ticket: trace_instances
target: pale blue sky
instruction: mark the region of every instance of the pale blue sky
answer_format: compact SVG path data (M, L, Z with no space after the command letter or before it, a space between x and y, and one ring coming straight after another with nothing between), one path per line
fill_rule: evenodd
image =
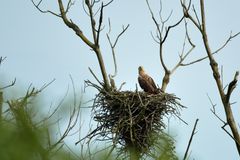
M39 87L55 78L57 79L46 91L49 101L53 101L63 96L70 81L69 74L74 78L77 88L82 88L86 79L94 80L88 70L90 66L101 77L99 70L96 57L89 49L70 29L66 27L60 19L51 15L39 13L33 6L30 0L21 1L17 0L2 0L0 7L1 12L0 17L1 21L0 30L0 56L7 57L0 71L1 78L6 82L11 81L15 76L17 79L17 86L28 87L31 82L34 86ZM211 106L206 95L207 93L217 105L216 109L220 116L224 119L224 114L220 99L218 95L216 86L212 76L208 60L189 67L181 68L174 74L168 87L167 91L175 94L182 99L181 103L185 105L189 108L182 110L182 118L190 124L187 126L178 120L173 118L171 119L170 128L177 142L177 151L181 157L183 156L196 117L200 119L197 129L197 133L194 138L191 148L191 159L215 159L224 160L229 159L233 160L238 159L238 154L233 141L221 128L222 124L210 111ZM145 0L115 0L106 10L104 15L105 19L105 30L102 35L101 46L108 74L113 71L113 64L109 47L105 34L107 31L107 18L111 18L112 28L112 38L116 37L117 33L121 31L123 25L130 24L130 28L120 40L117 46L116 51L118 63L118 74L116 81L118 86L123 82L127 82L123 89L128 90L134 90L137 82L137 67L142 64L148 73L155 79L156 83L161 84L161 80L163 75L163 71L160 65L157 45L151 37L150 32L155 30L154 25L149 14ZM209 34L210 44L213 50L217 49L227 38L231 30L234 33L240 31L239 11L240 1L235 0L227 1L213 0L206 2L207 30ZM224 65L224 80L225 84L231 80L236 70L240 69L239 57L240 44L240 37L237 37L223 50L216 56L220 66ZM181 50L184 32L183 28L179 28L170 33L165 50L165 58L168 65L173 66L178 59L178 54ZM83 11L81 5L81 1L77 0L69 15L82 29L87 36L90 36L89 20ZM164 9L163 13L166 17L173 8L172 20L178 19L181 15L180 5L178 0L170 1L163 0ZM203 49L199 33L195 30L190 30L191 37L197 46L189 60L206 55ZM57 1L44 0L47 1L43 7L57 11ZM240 122L239 110L240 104L238 103L232 106L237 122ZM240 88L238 86L232 97L232 101L239 101ZM159 6L159 0L150 0L152 6L156 14ZM90 98L94 94L94 90L86 90L86 97ZM196 7L198 10L198 1L194 0Z

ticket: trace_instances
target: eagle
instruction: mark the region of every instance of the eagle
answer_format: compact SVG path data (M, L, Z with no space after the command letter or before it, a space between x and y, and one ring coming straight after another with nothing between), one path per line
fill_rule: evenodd
M138 79L139 84L142 89L146 92L151 94L155 94L159 93L159 90L156 85L153 79L145 72L143 67L141 66L139 66L138 69L139 74Z

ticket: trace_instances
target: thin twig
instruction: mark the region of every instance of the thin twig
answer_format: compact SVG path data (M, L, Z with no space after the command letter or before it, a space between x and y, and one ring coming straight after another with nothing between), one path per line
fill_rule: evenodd
M186 157L187 159L189 149L192 142L193 136L197 133L195 132L197 124L199 120L200 119L196 119L193 130L192 131L191 136L188 143L187 148L185 152L184 157L183 159L186 160Z
M98 83L102 86L103 86L103 84L97 77L90 67L88 67L88 68L90 72Z
M101 29L103 18L103 12L104 6L102 1L100 12L99 22L97 23L99 23L97 31L97 40L96 44L99 44L99 39L101 31Z
M2 57L1 55L0 60L0 66L1 64L6 58L7 57Z
M62 18L60 14L54 12L49 10L42 10L40 7L41 4L43 0L40 0L37 4L33 1L35 0L31 0L32 4L34 5L36 9L42 13L49 13L57 17Z
M236 33L237 34L232 35L232 32L231 32L229 37L221 47L212 53L213 54L214 54L218 52L227 46L227 45L233 38L237 37L240 33L240 32Z
M110 35L111 28L111 24L110 19L108 19L109 23L109 32L105 35L107 35L107 38L111 48L113 58L114 66L114 74L110 76L112 77L110 78L114 78L117 74L117 64L115 52L115 48L117 44L119 39L126 31L129 27L130 26L128 23L127 27L125 27L123 26L122 30L118 35L113 44L112 42L109 35Z
M14 79L11 83L11 84L5 86L0 88L0 90L2 90L13 86L13 84L14 86L16 82L16 78L14 78Z

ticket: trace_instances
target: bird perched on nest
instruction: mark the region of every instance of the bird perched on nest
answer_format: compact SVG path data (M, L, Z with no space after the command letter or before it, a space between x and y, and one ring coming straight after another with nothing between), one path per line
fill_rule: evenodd
M154 81L144 70L143 66L139 66L138 69L139 74L138 79L139 84L142 89L146 92L152 94L156 94L160 92L161 90L157 88L157 87Z

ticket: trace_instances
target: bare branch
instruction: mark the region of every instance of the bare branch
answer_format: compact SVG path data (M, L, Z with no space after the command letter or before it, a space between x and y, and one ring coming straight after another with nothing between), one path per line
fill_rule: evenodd
M111 4L114 0L110 0L109 2L102 6L105 7L106 7Z
M93 10L93 6L94 6L96 2L97 3L101 1L96 1L94 0L94 1L90 3L89 0L85 0L85 4L87 5L88 9L89 17L90 15L91 24L93 39L96 46L99 46L99 38L101 30L102 23L103 19L103 11L104 7L106 7L113 1L108 2L105 6L102 1L101 6L99 10L100 10L100 16L98 22L98 29L96 29L96 19L95 21L94 16L97 14L98 10L94 15Z
M185 1L180 0L183 10L184 16L192 21L194 25L198 28L199 31L201 31L201 25L197 22L199 21L198 17L196 13L194 10L194 12L196 15L194 15L198 18L197 19L196 21L191 15L190 16L189 9L191 5L191 0L190 1L188 7L186 6Z
M165 74L162 81L162 86L161 88L164 92L170 80L170 77L173 72L175 72L176 69L181 66L181 65L187 56L191 53L195 46L191 41L187 32L186 30L186 36L188 40L188 41L192 47L185 55L182 51L182 53L179 61L172 70L169 70L165 63L163 56L163 45L165 42L171 30L172 29L180 25L180 24L184 19L184 14L175 24L165 27L165 23L169 20L172 14L172 10L171 12L169 16L168 16L166 20L163 20L162 15L162 3L160 0L160 9L159 13L160 21L160 25L157 21L151 8L148 0L146 0L147 5L153 21L156 27L157 33L155 38L151 32L151 35L155 42L159 44L159 54L161 66L163 67ZM187 11L189 8L188 6ZM186 22L185 23L186 25ZM186 29L187 31L187 28ZM185 47L185 44L184 45Z
M225 127L226 126L229 124L225 123L221 128L231 137L234 141L240 145L232 135L233 134L229 133L230 132L226 130Z
M75 3L75 0L73 3L72 0L69 0L67 5L66 12L67 14L70 9Z
M229 37L223 45L218 49L211 54L214 54L218 52L227 46L227 45L233 38L237 37L240 33L240 32L236 33L237 34L232 35L232 32L231 32Z
M98 29L96 30L97 34L97 44L99 44L99 40L101 29L103 18L103 12L104 8L111 4L113 1L114 0L109 1L109 2L105 4L102 2L101 6L99 10L100 10L100 15L98 25ZM97 12L94 14L97 14L98 10ZM90 14L91 12L89 11ZM91 14L90 15L91 18Z
M7 57L2 57L1 55L0 60L0 66L1 64L6 58Z
M98 83L102 86L103 86L102 82L100 81L90 67L88 67L88 68L90 72Z
M82 5L83 9L87 16L90 16L89 13L88 13L86 8L85 7L85 0L82 0Z
M151 8L148 0L146 0L147 5L152 18L152 19L154 22L157 29L157 31L160 35L159 36L159 40L163 39L162 38L161 33L162 33L158 23L155 17ZM161 13L161 12L160 11L160 13Z
M234 79L233 79L231 83L230 81L228 88L226 96L226 103L229 103L230 97L233 91L237 84L239 73L239 72L238 70L235 74Z
M122 26L124 27L122 27L122 31L117 37L113 45L113 47L115 47L119 39L129 27L130 25L128 23L127 27Z
M81 39L84 43L85 43L96 53L99 64L104 81L104 87L107 91L110 87L109 82L104 64L104 62L102 56L97 39L94 16L92 8L95 3L97 3L97 1L93 1L91 5L89 1L90 0L85 0L85 4L86 4L88 8L91 21L92 34L93 36L94 43L93 43L85 36L81 30L73 21L68 19L66 14L66 10L65 10L63 5L62 0L58 0L59 10L60 8L61 17L65 24L75 32Z
M176 117L186 125L188 125L188 123L179 116L177 114Z
M48 116L44 118L38 122L35 123L35 126L41 125L42 124L48 120L54 115L56 114L54 113L58 113L57 112L63 103L68 93L68 88L65 94L61 100L52 112L51 113L52 104L50 107L48 112ZM51 142L50 144L50 140L48 140L49 144L50 147Z
M183 21L184 17L183 15L180 20L173 25L172 25L168 27L167 28L165 35L163 38L162 42L159 43L163 44L164 43L169 33L169 32L171 29L176 27L177 26Z
M159 38L158 36L159 42L159 48L160 46L159 51L161 64L164 69L165 73L169 73L169 71L166 65L165 64L164 60L163 59L163 45L162 40L163 42L162 38L163 40L162 35L162 29L160 29L160 27L155 17L151 8L148 0L146 0L147 5L153 21L157 29L158 34ZM160 12L161 14L161 10L160 8Z
M201 26L194 20L185 8L185 6L182 2L182 5L184 9L184 13L185 17L190 19L199 30L202 36L202 38L208 58L210 62L210 66L213 73L213 76L215 80L218 90L220 96L224 107L227 121L228 125L229 125L236 144L236 147L238 151L238 152L240 156L240 135L232 112L231 105L229 102L230 97L232 90L234 87L237 81L236 80L234 81L233 79L232 87L230 87L228 88L228 92L226 95L224 92L223 83L222 85L221 77L219 72L218 65L215 59L214 58L213 53L210 48L209 42L208 41L208 37L206 29L206 21L204 5L204 0L200 0L201 20ZM235 77L234 79L238 77L238 72L236 72ZM228 43L228 42L229 41L225 42ZM238 35L237 33L236 36ZM224 44L223 47L225 46Z
M64 146L64 142L63 140L69 135L72 130L76 125L78 121L80 113L80 109L81 101L77 106L76 99L76 95L75 91L76 92L73 80L70 75L70 77L72 84L74 94L73 97L74 98L73 109L74 110L70 111L70 116L68 122L68 123L65 130L63 134L61 134L60 130L60 126L59 128L60 138L56 141L58 142L56 142L50 146L49 150L51 150L60 145L59 149Z
M91 5L90 1L89 3L89 0L85 0L85 4L87 5L90 18L91 22L91 24L92 34L95 45L99 45L97 39L97 35L95 25L96 27L96 22L94 18L93 7L94 5L97 1L94 0ZM102 13L103 6L101 7L101 11ZM101 17L100 16L99 22L101 21ZM102 21L99 25L101 26Z
M69 21L66 15L66 12L63 5L62 0L58 0L59 8L61 13L61 17L66 25L70 28L74 30L75 32L83 41L84 42L90 47L93 49L94 48L95 48L94 44L90 41L88 39L82 32L80 28L74 23L71 21Z
M208 56L207 56L200 58L196 60L186 63L182 63L181 66L188 66L202 61L208 58Z
M99 25L97 31L97 44L99 44L99 36L100 38L101 27L103 19L103 11L104 7L103 2L101 6L100 12Z
M55 78L49 82L44 84L40 89L41 92L43 90L53 83L56 79Z
M42 10L40 7L41 4L43 0L40 0L37 4L33 1L35 0L31 0L32 4L34 5L36 9L42 13L49 13L57 17L61 18L61 15L49 10Z
M173 11L172 9L169 15L166 19L167 20L161 20L163 24L167 22L171 17L173 12ZM163 16L159 16L161 17ZM161 19L162 19L163 18L161 18Z
M91 0L91 2L89 2L91 7L93 7L95 4L100 2L100 0ZM88 1L90 0L86 0L84 1Z
M193 11L197 20L198 27L199 26L201 26L201 24L197 13L193 4Z
M171 71L171 74L173 74L177 68L184 65L183 62L189 55L193 50L195 47L195 46L191 40L189 35L188 32L187 26L187 22L185 20L185 29L186 31L185 40L183 44L183 47L182 52L180 56L180 60L179 61L176 65ZM188 40L188 42L191 46L191 48L184 54L186 39Z
M230 132L225 129L225 127L229 124L226 122L221 118L220 117L216 112L215 108L216 104L213 104L213 103L209 96L207 95L210 102L212 106L212 110L211 108L210 110L214 115L215 116L223 123L223 126L221 127L233 140L237 143L238 143L234 137L233 137L231 133L228 133Z
M109 23L109 32L105 35L107 35L107 38L111 48L113 58L114 64L114 69L115 67L114 72L114 74L110 76L112 77L110 78L114 78L117 74L117 64L115 52L115 48L117 44L119 39L126 31L129 27L130 26L128 23L127 27L122 26L124 27L122 27L122 31L119 33L117 37L113 43L112 42L109 35L110 35L111 28L111 24L110 19L108 19Z
M226 122L220 118L217 114L215 110L215 107L214 109L210 109L213 114L224 124L226 124Z
M103 10L104 6L102 3L101 13L99 21L99 28L97 31L95 28L96 23L94 17L93 8L94 4L100 2L95 0L90 3L89 0L85 0L85 3L88 8L88 10L91 22L91 26L92 34L94 42L91 47L93 49L97 56L99 65L101 70L102 76L104 80L104 88L107 90L111 89L110 88L109 79L108 79L106 70L103 59L101 51L99 47L99 38L98 36L100 35L102 20L103 17L101 17L102 13L103 15ZM62 0L58 0L60 1Z
M125 82L123 82L120 86L118 90L119 91L121 91L122 87L127 83Z
M207 93L207 96L213 108L213 112L215 113L215 109L216 105L215 103L214 105L209 95Z
M16 78L13 78L15 79L11 82L12 83L8 85L1 88L0 89L1 90L11 87L14 85L15 85L16 81Z
M160 44L160 43L159 40L158 42L159 38L156 39L153 34L152 31L150 32L153 40L158 44ZM158 39L158 40L157 41L157 39Z
M186 160L190 146L192 142L193 136L197 133L195 132L197 124L199 120L200 119L196 119L194 126L192 131L191 136L188 143L187 148L185 152L183 160Z
M231 35L231 33L229 37L224 44L218 49L211 54L213 55L217 53L221 50L234 38L240 34L240 32L236 33L238 34ZM182 63L181 66L186 66L194 64L202 61L208 59L208 56L204 56L204 57L198 59L187 63ZM191 41L188 42L191 44Z
M231 105L229 102L230 97L232 92L236 85L239 72L236 72L234 79L229 85L228 90L226 95L224 92L223 81L219 72L218 65L216 61L215 60L213 55L218 52L222 49L229 43L232 38L236 37L239 33L230 36L224 44L218 49L214 52L212 52L209 45L207 33L206 28L206 21L204 5L204 0L200 0L201 21L201 23L197 15L195 8L193 6L193 10L197 20L194 19L189 13L184 1L183 3L182 0L181 1L181 5L182 3L183 10L185 17L191 20L193 24L197 27L200 32L202 36L202 38L207 54L207 56L199 59L188 64L193 64L197 62L201 61L207 58L209 59L212 72L213 72L213 76L215 80L218 90L220 96L224 107L226 116L227 122L225 122L219 117L217 115L215 111L215 107L213 104L213 109L211 110L216 117L221 120L224 124L222 128L227 134L233 138L236 144L236 147L238 151L238 152L240 156L240 137L236 123L234 119L233 114L231 108L232 103ZM232 132L232 136L224 127L228 124L229 125Z
M192 47L195 47L195 45L192 41L188 32L188 24L185 18L184 20L185 24L185 28L187 39L189 43Z

